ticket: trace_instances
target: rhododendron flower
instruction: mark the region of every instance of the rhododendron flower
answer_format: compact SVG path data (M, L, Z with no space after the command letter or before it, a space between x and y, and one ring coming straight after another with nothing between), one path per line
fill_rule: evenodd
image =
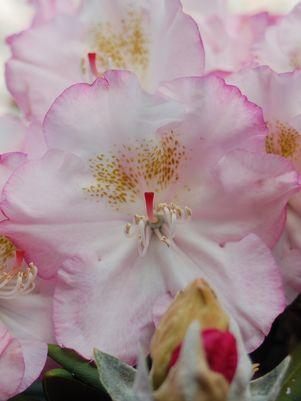
M268 26L275 23L276 18L266 13L262 13L250 16L240 15L235 15L230 11L229 2L222 0L181 0L184 6L184 10L196 20L203 40L206 58L205 59L205 70L208 72L216 71L223 72L231 72L236 71L244 67L254 64L254 57L252 51L252 47L256 41L260 39Z
M91 357L93 346L134 363L139 337L149 338L154 329L152 310L161 297L169 294L173 296L196 277L203 277L216 290L229 313L238 321L248 348L252 349L260 343L269 330L271 323L284 306L280 275L268 248L279 239L285 219L285 206L289 197L299 189L297 175L289 162L277 156L255 153L264 146L265 130L260 109L243 97L235 87L225 85L224 81L215 77L178 79L166 85L160 94L152 95L142 91L133 73L112 70L91 84L77 84L66 90L56 101L45 118L44 129L50 150L43 158L25 163L10 178L3 192L2 210L7 218L0 229L16 242L38 266L42 277L52 277L61 265L54 300L54 317L56 336L59 343L75 349L86 357Z
M47 356L47 342L52 341L51 306L50 288L45 292L39 283L36 288L37 276L37 268L32 264L27 265L23 260L23 252L16 249L14 245L4 236L0 236L0 356L0 400L3 401L25 390L40 374L44 366Z
M135 72L145 87L151 90L156 88L160 82L183 76L201 75L203 71L204 56L202 43L196 23L187 15L183 13L179 0L146 0L140 1L84 0L77 13L71 15L59 13L48 22L31 28L8 39L13 55L7 66L6 75L8 87L18 105L27 114L41 120L53 101L66 87L79 82L92 82L96 76L109 69L127 69Z
M285 16L276 24L268 28L260 41L254 47L254 52L256 56L258 65L267 65L275 71L278 72L286 72L301 68L301 46L300 42L301 28L301 4L298 4L291 12L291 13Z
M227 78L229 82L237 85L247 97L263 109L264 118L268 127L268 134L265 141L265 150L267 153L279 155L289 160L294 166L299 173L301 173L301 94L301 71L279 74L264 66L253 69L244 70ZM289 200L288 215L285 233L275 249L275 253L283 266L282 270L286 284L287 296L288 302L292 301L301 291L301 215L301 199L299 193Z

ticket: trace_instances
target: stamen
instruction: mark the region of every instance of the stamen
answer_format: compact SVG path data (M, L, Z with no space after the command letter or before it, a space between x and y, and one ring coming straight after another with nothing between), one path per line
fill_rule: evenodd
M167 237L162 234L159 229L155 229L154 232L160 241L169 247L170 246L170 242Z
M37 269L32 263L27 267L22 267L24 256L24 252L20 250L16 250L15 263L13 267L9 271L6 265L2 266L0 270L0 299L3 298L7 299L15 296L16 295L25 295L31 292L35 287L35 281L37 274Z
M125 235L128 237L130 237L132 233L132 224L128 223L127 223L124 228Z
M154 192L145 192L144 194L146 206L146 209L149 222L154 223L158 222L157 221L157 217L154 216Z
M101 75L98 72L96 64L96 53L88 53L88 56L90 68L92 72L95 77L99 77Z
M169 247L170 247L174 237L175 237L178 220L189 219L192 214L191 208L185 207L184 209L173 203L160 203L154 211L154 192L145 192L144 194L146 206L147 216L139 215L135 215L133 219L133 224L127 223L124 229L126 236L136 235L138 240L138 251L141 257L145 255L149 245L152 234L153 234L164 244Z

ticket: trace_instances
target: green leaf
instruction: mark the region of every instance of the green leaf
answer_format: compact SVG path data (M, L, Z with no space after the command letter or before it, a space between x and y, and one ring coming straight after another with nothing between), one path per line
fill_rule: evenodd
M98 374L96 367L86 360L82 358L76 353L72 350L60 348L60 347L56 345L50 344L48 347L48 355L66 370L71 373L73 377L78 379L83 382L97 389L102 389Z
M94 352L95 360L97 367L100 381L102 385L114 401L136 401L136 398L133 393L133 387L135 376L136 370L130 366L116 358L112 356L95 349Z
M110 401L110 398L100 390L90 386L86 384L75 379L71 373L63 369L54 369L45 373L43 383L44 391L47 401L82 401L86 400L93 401Z
M250 387L252 396L252 400L257 401L275 401L278 394L281 388L282 383L289 366L291 359L290 357L287 357L275 368L270 372L263 376L251 382Z
M299 344L292 354L292 360L289 368L283 382L280 393L276 401L301 401L301 344Z

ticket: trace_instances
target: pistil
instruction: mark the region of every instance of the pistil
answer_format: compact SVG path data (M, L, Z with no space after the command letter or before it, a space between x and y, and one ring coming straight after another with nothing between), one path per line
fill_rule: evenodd
M187 219L191 217L192 213L190 208L186 207L184 209L173 203L160 203L155 209L154 202L154 192L145 192L144 194L146 210L146 216L136 214L133 219L133 224L127 223L124 228L125 236L130 237L136 234L138 241L138 251L141 256L144 256L148 248L152 234L153 234L158 238L160 242L169 247L170 246L175 235L178 220Z
M98 72L96 62L96 55L95 51L94 53L90 52L92 53L88 53L88 57L90 68L92 72L95 77L99 77L101 75Z
M146 208L148 219L150 223L157 223L158 219L154 214L154 192L146 192L144 193Z

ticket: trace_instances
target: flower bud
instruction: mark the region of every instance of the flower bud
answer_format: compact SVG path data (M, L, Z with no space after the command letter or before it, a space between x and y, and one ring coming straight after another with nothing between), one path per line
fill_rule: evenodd
M165 380L173 351L182 343L188 328L192 322L196 321L200 323L200 327L204 330L213 328L224 331L228 329L229 325L229 319L221 307L214 293L204 280L198 279L193 282L183 291L178 294L160 321L151 343L151 354L153 362L151 374L154 389L157 389Z
M200 325L195 321L189 328L179 354L179 359L176 364L171 369L162 385L153 393L154 401L227 401L229 390L229 384L225 378L221 373L215 372L209 367L205 352L200 335Z

